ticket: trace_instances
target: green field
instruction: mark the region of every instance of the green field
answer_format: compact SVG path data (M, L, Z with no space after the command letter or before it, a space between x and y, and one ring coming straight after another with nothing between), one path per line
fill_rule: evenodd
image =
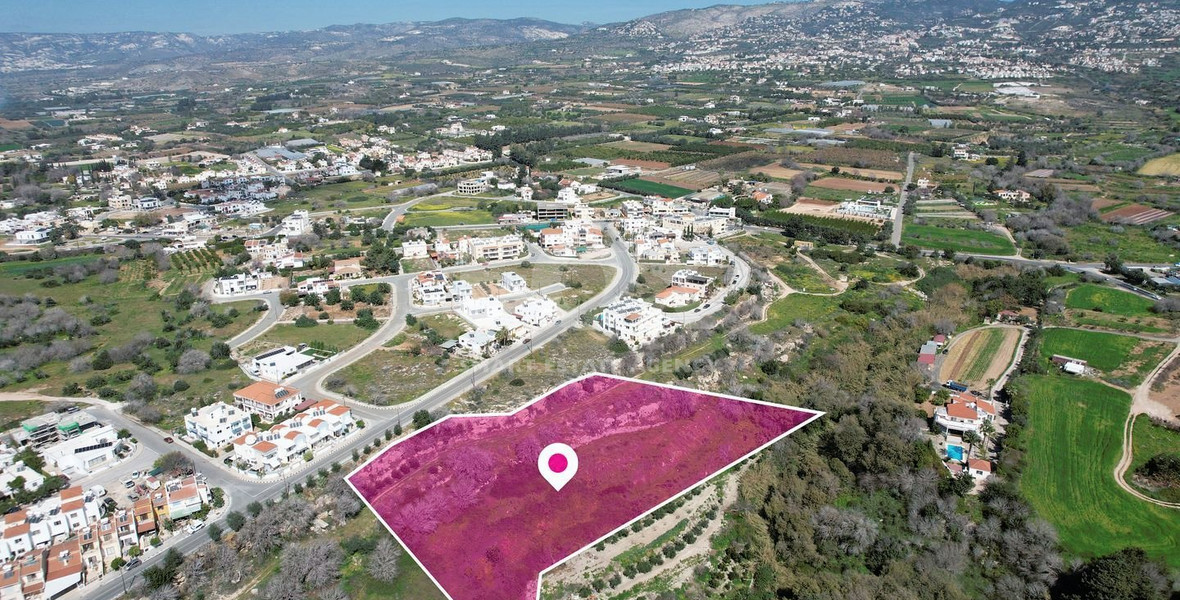
M822 320L838 311L840 307L839 297L818 296L805 294L791 294L772 303L768 309L767 320L750 326L749 331L756 335L765 335L790 327L795 320L799 319L813 323Z
M671 198L678 198L693 193L693 190L671 185L639 179L628 179L609 183L609 187L623 191L639 194L648 195L656 195Z
M410 212L405 215L404 224L409 227L431 227L484 224L491 224L496 222L495 218L490 212L483 210L438 210L436 211L428 211Z
M1174 263L1180 255L1180 250L1154 239L1144 227L1127 226L1111 231L1112 226L1096 223L1086 223L1066 229L1066 238L1071 251L1081 259L1101 261L1110 253L1114 253L1125 262L1138 263Z
M796 262L785 262L774 267L773 272L783 280L788 286L799 292L822 294L831 294L837 290L829 285L819 273L802 260Z
M313 327L300 327L287 323L276 324L250 343L242 352L250 354L279 346L296 346L301 343L322 343L325 347L346 350L351 348L372 334L371 331L358 327L351 322L331 323L319 323Z
M1103 377L1124 385L1139 384L1146 376L1166 355L1169 349L1167 344L1160 342L1151 342L1132 337L1109 333L1058 328L1052 328L1044 331L1042 350L1045 358L1058 354L1087 361L1088 365L1105 373Z
M1082 284L1068 293L1066 300L1066 308L1089 310L1124 316L1145 316L1151 314L1149 309L1155 304L1152 300L1127 292L1104 286L1092 284Z
M931 249L970 253L1010 256L1015 254L1015 247L1007 238L999 234L983 231L950 228L906 223L903 230L902 243Z
M1180 489L1166 489L1157 491L1148 489L1135 484L1133 476L1136 470L1147 462L1151 458L1156 455L1169 452L1173 453L1180 452L1180 432L1156 425L1145 415L1141 415L1135 419L1133 434L1133 461L1126 474L1126 480L1142 492L1159 499L1170 502L1180 502Z
M1028 447L1024 471L1020 483L1022 491L1039 514L1055 526L1062 546L1070 555L1092 557L1137 545L1175 570L1180 566L1180 512L1140 501L1118 487L1112 474L1121 454L1122 428L1130 407L1129 395L1096 382L1053 376L1026 376L1019 383L1029 399Z

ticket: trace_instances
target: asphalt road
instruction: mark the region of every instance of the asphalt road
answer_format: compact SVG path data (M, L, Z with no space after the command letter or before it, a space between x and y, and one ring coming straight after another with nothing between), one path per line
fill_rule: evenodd
M115 411L105 408L91 408L97 417L130 430L143 447L135 457L102 477L104 481L116 483L133 470L141 470L157 456L176 449L189 456L208 479L209 486L222 487L227 493L226 511L243 511L250 502L276 499L293 483L322 466L344 461L352 452L378 438L400 417L422 409L433 411L443 406L473 386L494 375L531 353L537 351L579 322L582 316L624 294L637 275L637 266L628 254L626 245L613 229L608 227L613 251L611 258L594 261L571 261L581 264L605 264L617 267L615 277L602 292L565 315L560 321L537 332L528 345L515 344L429 392L412 403L394 407L376 407L353 401L347 402L357 417L367 424L360 434L321 453L299 473L279 481L259 482L229 471L222 465L182 444L165 444L162 432L148 428ZM393 337L405 326L403 317L411 311L408 280L413 275L398 275L366 281L387 281L394 285L394 314L378 331L364 342L336 359L289 380L287 384L300 389L307 395L321 396L321 383L329 374L364 356ZM143 569L159 564L167 550L174 548L187 555L196 551L210 541L205 529L194 534L180 533L160 548L148 552L142 558L144 564L131 571L109 575L98 582L70 593L65 598L91 598L97 600L113 600L123 594L125 584L130 587L136 584ZM273 305L263 319L278 320L277 293L236 297L232 300L262 299ZM234 339L237 344L245 343L267 328L260 322ZM535 263L571 262L552 258L531 249L529 259ZM472 265L447 271L480 270L483 265ZM225 526L223 518L212 521Z
M900 187L899 203L896 210L895 218L893 228L891 234L891 242L894 247L900 246L904 223L904 207L907 200L908 187L912 180L915 163L914 162L914 152L909 152L907 160L907 172L905 181Z

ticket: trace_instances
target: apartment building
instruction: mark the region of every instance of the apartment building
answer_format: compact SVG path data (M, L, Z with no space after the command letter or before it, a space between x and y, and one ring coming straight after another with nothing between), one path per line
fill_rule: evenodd
M191 409L190 413L185 416L185 425L188 436L194 438L202 440L211 448L220 448L230 443L236 438L252 428L250 414L243 409L220 402L203 407Z
M594 318L594 326L607 334L617 337L633 348L637 348L653 341L665 332L665 319L661 310L641 299L624 297L608 305Z

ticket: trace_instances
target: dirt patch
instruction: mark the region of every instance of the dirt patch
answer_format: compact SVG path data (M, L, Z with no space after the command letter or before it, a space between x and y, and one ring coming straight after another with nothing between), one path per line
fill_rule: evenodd
M1171 361L1160 373L1155 384L1151 388L1148 396L1151 401L1164 407L1171 422L1180 424L1180 356ZM1163 415L1157 415L1153 410L1153 416L1163 417Z
M1091 206L1094 210L1099 211L1105 208L1119 204L1120 204L1120 201L1108 198L1097 198L1091 201Z
M848 179L837 177L829 177L812 182L813 186L826 189L843 190L871 193L883 193L890 184L881 182L868 181Z
M771 164L755 168L754 172L766 175L770 177L789 180L805 171L787 168L782 166L777 163L771 163Z
M313 307L305 306L287 307L280 316L279 322L292 322L302 315L318 321L321 312L327 312L332 321L349 321L355 319L357 310L367 308L372 310L375 319L388 319L391 313L391 308L389 304L375 307L367 304L357 305L352 312L341 309L339 304L335 305L321 304L323 310L318 310Z
M984 327L963 333L953 339L950 348L939 373L939 381L955 380L966 384L973 388L982 390L988 388L988 382L998 380L1008 366L1021 338L1019 329L1010 327ZM977 361L988 359L983 354L987 351L985 347L989 336L988 331L999 330L1003 332L1003 339L991 357L989 363L981 374L969 377ZM975 373L980 373L979 368L974 368Z
M661 151L668 150L672 146L665 144L636 141L619 141L608 143L603 145L609 147L644 152Z
M904 179L904 174L897 171L878 169L850 167L840 166L842 172L861 177L866 177L896 181L900 181ZM830 170L831 166L811 163L801 163L800 166L811 168L826 170Z

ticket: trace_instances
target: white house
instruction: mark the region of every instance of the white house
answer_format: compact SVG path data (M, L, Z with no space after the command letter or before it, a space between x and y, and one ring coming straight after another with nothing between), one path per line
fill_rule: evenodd
M594 320L595 326L609 335L614 335L635 349L654 340L664 333L665 323L662 311L642 299L624 297L608 305Z
M307 233L311 227L311 222L308 210L296 210L290 215L282 219L280 227L280 234L287 236L298 236Z
M941 428L944 433L957 432L961 434L969 431L976 432L980 429L985 421L993 421L996 416L996 408L989 402L966 394L952 393L950 401L946 405L936 408L934 418L935 424Z
M84 476L113 464L117 460L115 449L118 443L117 433L109 424L87 428L76 436L45 448L41 453L46 461L71 477Z
M698 266L718 266L728 264L729 260L725 253L715 245L708 245L694 247L689 250L686 260L686 264Z
M305 353L291 346L284 347L271 350L258 355L251 360L250 369L255 375L270 381L277 382L315 364L318 360L313 356Z
M185 416L185 423L187 434L191 437L202 440L211 448L215 449L227 445L233 440L252 428L250 414L239 408L220 402L203 407L191 409L189 414Z
M270 382L258 381L233 393L235 405L253 414L257 414L265 420L272 422L280 415L291 410L302 401L302 395L298 390L281 386Z
M553 321L557 316L559 309L557 304L552 300L547 297L542 297L536 298L531 298L518 305L514 310L513 314L521 321L526 324L539 327L547 324Z
M220 278L215 281L213 290L216 295L228 296L249 294L257 292L261 288L262 278L259 274L253 273L240 273L232 276Z
M408 259L422 259L429 257L429 244L424 240L410 240L402 243L403 258Z
M500 287L510 293L525 291L528 289L527 283L523 277L513 271L509 271L502 274L500 283Z
M675 272L671 280L671 285L691 288L699 290L703 290L713 283L714 278L703 275L695 270L687 269L680 269Z
M39 227L15 232L15 241L19 244L38 244L48 240L52 230L47 227Z
M436 306L450 301L451 296L447 289L448 277L440 271L428 271L419 273L411 282L411 291L414 298L421 304L428 306Z
M702 288L679 286L673 285L658 293L654 297L654 303L672 308L683 307L700 300L703 295Z

